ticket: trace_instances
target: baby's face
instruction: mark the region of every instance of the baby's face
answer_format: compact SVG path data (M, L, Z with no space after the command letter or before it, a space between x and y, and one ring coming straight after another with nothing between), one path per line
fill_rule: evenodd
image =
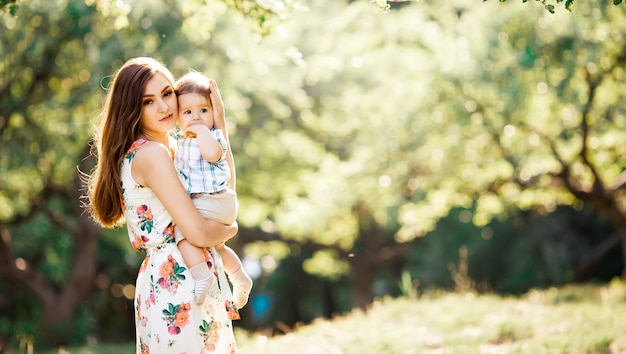
M178 96L179 120L179 124L182 131L186 131L189 126L196 124L204 125L210 128L213 128L214 122L212 107L209 97L196 93L187 93Z

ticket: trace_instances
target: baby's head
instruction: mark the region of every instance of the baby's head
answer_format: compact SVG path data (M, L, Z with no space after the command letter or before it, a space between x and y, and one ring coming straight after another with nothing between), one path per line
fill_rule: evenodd
M175 89L177 96L189 93L195 93L203 95L210 99L210 79L199 72L191 71L185 75L177 80Z
M188 127L194 124L203 124L211 128L214 126L214 119L212 109L212 104L210 96L211 91L210 86L210 79L198 72L193 71L186 74L176 82L175 89L178 98L179 116L179 123L181 130L186 131Z

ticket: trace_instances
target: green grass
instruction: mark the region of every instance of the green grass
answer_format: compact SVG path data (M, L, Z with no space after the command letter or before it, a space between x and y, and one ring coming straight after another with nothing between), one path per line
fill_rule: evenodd
M385 298L376 302L366 311L357 311L329 320L318 320L311 324L300 326L288 334L270 337L259 333L251 333L236 329L236 335L241 354L305 354L310 353L347 354L490 353L575 354L626 353L626 282L616 281L604 286L580 285L542 291L532 291L522 297L503 297L488 294L432 292L412 298L391 299ZM113 347L98 346L70 349L45 353L95 354L114 353L133 353L133 345Z
M626 353L626 283L616 281L605 286L580 285L542 291L532 291L521 297L501 297L494 295L485 295L449 293L428 293L417 298L385 299L377 302L366 312L358 311L330 320L320 320L282 336L266 337L259 334L238 333L238 343L241 354L320 353L354 354L373 353L379 354L458 353L565 353L569 354L586 353Z

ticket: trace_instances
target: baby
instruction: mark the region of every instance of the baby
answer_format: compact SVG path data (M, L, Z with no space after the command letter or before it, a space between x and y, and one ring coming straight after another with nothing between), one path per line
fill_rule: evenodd
M235 187L235 170L225 125L223 104L215 81L197 72L190 72L177 81L176 86L179 110L179 125L183 135L179 139L174 161L182 182L202 216L227 224L234 224L238 211L238 203ZM196 282L194 296L196 303L200 304L204 301L205 293L215 282L215 274L206 261L204 251L188 243L177 229L176 238L180 251ZM233 286L234 304L240 310L247 302L252 286L252 280L245 271L237 254L223 243L215 247L222 258L225 270Z

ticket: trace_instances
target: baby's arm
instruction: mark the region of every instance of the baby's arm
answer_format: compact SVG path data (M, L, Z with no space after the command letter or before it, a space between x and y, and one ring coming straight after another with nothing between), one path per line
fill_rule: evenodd
M186 136L194 137L198 139L198 145L201 153L204 158L209 162L214 163L218 161L222 156L222 146L213 135L208 127L203 125L196 124L190 126L185 133Z

